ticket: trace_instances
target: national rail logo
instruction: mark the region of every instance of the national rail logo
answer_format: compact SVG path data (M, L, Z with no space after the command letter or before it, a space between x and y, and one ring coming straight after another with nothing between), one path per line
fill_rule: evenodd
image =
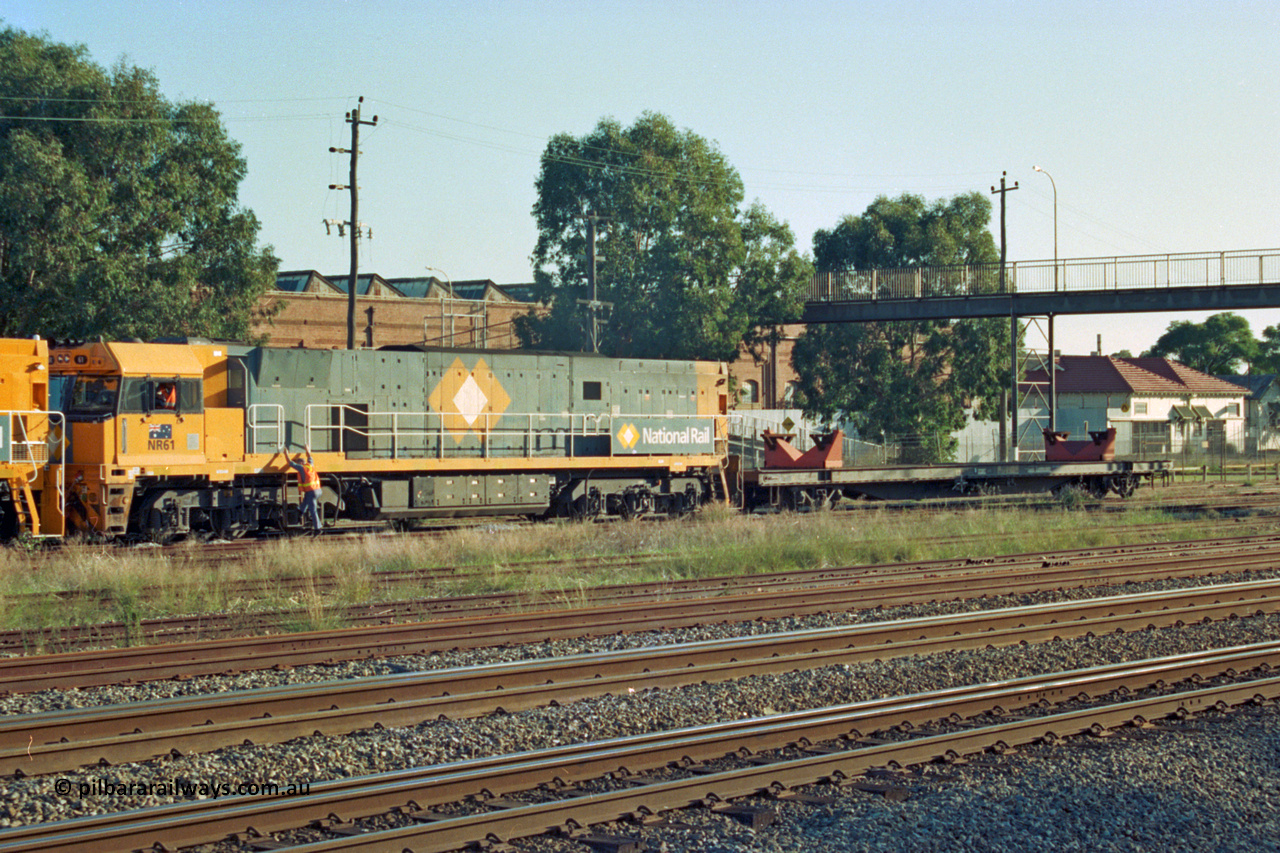
M621 445L627 449L632 451L640 437L639 433L631 423L626 423L617 434L617 438Z

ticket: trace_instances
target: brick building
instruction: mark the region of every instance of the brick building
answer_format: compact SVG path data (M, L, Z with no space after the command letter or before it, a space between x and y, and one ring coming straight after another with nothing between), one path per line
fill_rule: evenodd
M776 346L766 346L758 363L749 353L743 352L730 366L730 374L737 390L737 408L746 410L787 409L792 408L792 395L797 379L792 363L792 352L795 342L804 329L802 324L788 324L780 328L780 338Z
M358 276L356 308L357 346L368 347L407 344L512 349L518 345L512 330L512 319L536 307L532 300L532 284L500 286L489 280L445 282L432 277L387 279L373 273ZM262 300L271 318L255 325L254 333L266 336L269 345L291 347L346 348L349 276L326 276L311 270L278 273L277 287Z

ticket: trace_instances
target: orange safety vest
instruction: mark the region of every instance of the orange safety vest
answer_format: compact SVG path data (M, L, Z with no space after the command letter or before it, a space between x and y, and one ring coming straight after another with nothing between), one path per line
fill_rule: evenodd
M318 491L322 488L319 472L313 464L305 463L300 463L303 471L299 478L299 487L300 493L304 494L314 491Z

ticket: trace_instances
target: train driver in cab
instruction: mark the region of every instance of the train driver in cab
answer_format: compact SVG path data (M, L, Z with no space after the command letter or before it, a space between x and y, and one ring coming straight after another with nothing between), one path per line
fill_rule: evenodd
M176 409L176 383L168 382L157 383L156 390L156 395L155 408L165 410L172 410Z

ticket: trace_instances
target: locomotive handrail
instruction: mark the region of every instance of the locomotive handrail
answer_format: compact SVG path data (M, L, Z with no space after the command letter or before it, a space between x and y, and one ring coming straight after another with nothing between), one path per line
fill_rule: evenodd
M338 453L349 453L348 436L361 438L370 451L386 453L391 459L401 459L411 447L421 456L433 454L442 459L448 438L460 432L463 438L474 434L482 458L490 458L499 439L517 437L521 439L502 448L519 458L533 458L536 437L546 435L567 438L610 436L615 422L625 419L646 419L715 420L720 415L514 412L480 412L469 423L461 413L437 412L371 411L348 404L311 404L306 407L305 430L307 445L313 448L329 448ZM358 415L364 424L351 424L347 413ZM450 427L461 419L466 428ZM373 447L379 441L389 442L389 446ZM498 426L499 421L505 421L510 425ZM419 445L413 439L423 439Z
M284 406L280 404L254 404L249 406L247 412L246 453L257 453L259 429L265 432L269 430L275 432L276 440L273 446L278 450L284 450L284 431L285 419ZM259 415L265 411L273 413L276 417L273 422L259 422Z
M451 420L464 417L459 413L384 411L369 411L346 404L311 404L306 407L305 428L308 442L312 447L329 446L339 453L348 452L346 439L347 435L358 436L368 441L387 438L390 442L389 453L391 458L399 459L409 438L434 438L436 456L443 458ZM462 431L467 434L475 433L483 457L489 457L493 436L523 436L523 454L531 457L534 436L547 433L569 437L607 434L609 427L600 422L611 420L612 415L537 412L533 413L479 413ZM537 429L537 421L563 420L565 425L550 429ZM497 427L496 422L501 419L524 420L524 425L517 427ZM347 412L358 415L367 422L363 425L348 424ZM415 418L423 423L421 427L403 426L402 421ZM316 438L337 431L336 440L321 442ZM378 419L389 419L390 426L378 427L373 423ZM422 448L424 455L430 449L425 443Z
M29 464L30 470L26 472L25 498L16 494L12 496L16 504L29 500L27 508L33 519L30 532L41 536L56 535L61 533L45 533L29 488L39 480L42 472L52 461L61 462L65 432L65 419L62 412L38 410L0 410L0 418L8 427L0 427L0 462L15 464L23 471ZM64 470L62 465L58 464L51 467L58 516L64 518L66 505Z

